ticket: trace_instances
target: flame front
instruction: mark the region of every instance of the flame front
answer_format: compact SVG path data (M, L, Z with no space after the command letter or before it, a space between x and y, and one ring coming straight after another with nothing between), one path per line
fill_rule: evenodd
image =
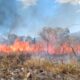
M12 45L1 44L0 47L0 54L2 52L3 53L10 54L14 52L17 52L15 53L20 52L31 53L35 53L46 52L46 51L50 54L68 54L73 53L72 47L69 46L71 45L69 45L66 43L65 43L61 46L59 48L55 48L53 45L49 44L46 49L46 45L40 42L40 43L31 44L28 42L21 41L18 39L16 39ZM80 53L80 45L75 45L74 48L74 50L78 53Z

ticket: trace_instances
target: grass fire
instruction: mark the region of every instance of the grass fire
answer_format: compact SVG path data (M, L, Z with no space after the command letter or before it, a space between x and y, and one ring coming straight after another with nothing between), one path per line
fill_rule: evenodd
M19 52L30 53L34 53L32 52L36 53L40 53L39 54L43 52L46 52L50 54L71 54L75 53L76 54L80 54L80 44L78 39L77 41L77 37L72 35L71 37L71 35L67 29L55 28L51 29L53 28L44 28L42 32L41 31L39 39L38 41L35 37L32 41L27 40L28 37L22 36L27 39L23 40L20 39L22 38L14 34L10 35L12 34L8 35L8 37L10 36L11 38L11 35L13 39L13 37L16 38L12 40L12 43L9 42L11 42L8 38L8 42L5 41L5 43L1 43L0 46L0 52L7 54L15 53Z
M19 52L31 53L35 52L33 53L39 53L48 51L49 54L72 54L73 53L73 49L68 43L64 43L59 47L61 48L57 48L53 46L55 45L48 44L48 47L46 51L46 45L40 42L41 43L30 44L32 43L21 41L18 39L16 39L13 44L9 45L5 44L0 44L0 52L7 54L10 54L16 52L16 53ZM74 50L79 54L80 50L80 44L74 46Z
M80 0L0 0L0 80L80 80Z
M68 29L64 28L49 28L45 27L39 34L39 37L35 38L31 38L30 36L18 36L14 34L8 34L7 39L7 41L4 37L0 42L0 79L3 80L79 80L80 76L80 57L80 42L79 37L75 36L75 35L70 33Z

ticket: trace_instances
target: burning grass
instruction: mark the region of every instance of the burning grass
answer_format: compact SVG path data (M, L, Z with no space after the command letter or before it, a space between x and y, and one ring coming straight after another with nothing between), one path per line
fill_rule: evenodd
M46 59L42 58L30 58L30 55L25 55L21 54L20 56L20 54L18 55L12 54L14 55L10 55L0 56L0 80L79 80L80 78L80 63L66 63L68 64L64 63L59 63L61 64L57 63L54 63L54 61L50 61Z
M79 54L80 52L80 44L77 45L77 44L73 47L72 48L70 44L66 42L61 45L60 47L56 47L50 43L49 42L46 49L46 43L41 42L31 43L27 41L22 41L18 39L14 39L16 40L13 42L14 43L9 45L5 44L0 44L0 53L11 54L12 53L16 53L21 52L19 53L23 52L30 53L35 53L48 52L50 54L73 54L71 53Z

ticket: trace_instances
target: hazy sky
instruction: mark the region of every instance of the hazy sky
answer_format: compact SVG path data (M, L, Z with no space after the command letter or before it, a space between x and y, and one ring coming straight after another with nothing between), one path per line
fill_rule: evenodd
M7 32L16 33L20 35L28 35L35 36L44 26L53 27L67 27L69 28L71 32L75 32L80 31L80 0L0 0L0 34L6 34Z

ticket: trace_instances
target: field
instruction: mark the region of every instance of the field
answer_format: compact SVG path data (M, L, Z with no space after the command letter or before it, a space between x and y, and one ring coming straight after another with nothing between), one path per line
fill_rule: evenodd
M68 63L56 63L53 61L48 60L48 59L41 58L37 58L33 57L35 58L30 58L30 55L25 55L21 54L17 55L13 54L15 55L11 54L13 55L8 55L0 56L0 80L80 80L80 64L79 62L73 63L72 62Z

